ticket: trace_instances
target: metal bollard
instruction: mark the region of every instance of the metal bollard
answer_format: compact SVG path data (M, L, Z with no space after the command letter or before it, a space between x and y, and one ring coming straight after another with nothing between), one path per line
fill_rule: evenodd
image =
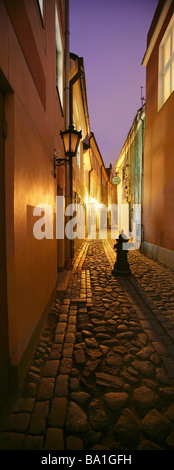
M131 272L127 258L127 256L128 250L123 249L123 243L126 243L130 240L123 237L123 229L118 239L116 239L117 243L114 245L114 249L115 247L117 253L117 257L116 261L114 265L114 270L113 268L112 273L114 276L121 275L129 275L132 273Z

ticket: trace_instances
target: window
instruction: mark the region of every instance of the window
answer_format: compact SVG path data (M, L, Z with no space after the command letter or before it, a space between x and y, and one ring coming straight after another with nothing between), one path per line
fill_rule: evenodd
M174 15L173 15L166 32L160 45L159 52L159 78L158 99L158 108L159 110L167 100L174 90Z
M57 5L56 7L55 23L56 33L56 84L58 91L62 108L63 106L63 51L61 38L59 22L58 16Z
M86 170L85 163L83 163L84 173L84 184L86 181Z
M45 4L44 0L37 0L37 4L40 17L41 23L43 28L45 28L45 6L44 2Z
M80 142L77 149L77 164L80 169Z
M38 0L38 2L40 10L41 15L43 18L43 0Z

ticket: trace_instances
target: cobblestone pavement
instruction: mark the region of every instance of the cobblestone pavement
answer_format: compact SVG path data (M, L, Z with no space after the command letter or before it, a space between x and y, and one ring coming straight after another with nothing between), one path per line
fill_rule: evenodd
M36 351L25 381L23 393L16 401L0 436L0 449L92 450L109 449L170 450L174 449L174 272L156 262L145 257L137 251L128 253L132 275L125 278L116 278L111 274L116 257L113 247L115 241L109 240L84 241L76 257L72 271L57 289L56 298L40 337Z

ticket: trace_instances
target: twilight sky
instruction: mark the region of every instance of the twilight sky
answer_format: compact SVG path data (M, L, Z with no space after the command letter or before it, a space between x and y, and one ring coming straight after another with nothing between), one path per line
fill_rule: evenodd
M143 94L145 98L145 69L141 64L146 48L147 34L157 5L159 0L70 0L70 51L84 58L88 105L91 130L94 134L106 167L111 163L114 165L119 155L138 109L141 107L141 86L143 86Z

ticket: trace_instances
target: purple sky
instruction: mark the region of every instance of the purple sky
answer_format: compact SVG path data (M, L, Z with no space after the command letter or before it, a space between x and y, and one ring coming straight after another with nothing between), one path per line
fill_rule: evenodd
M141 106L141 86L143 86L143 94L145 98L145 69L141 64L146 48L147 35L157 4L159 0L70 0L70 51L84 58L88 105L91 129L94 134L106 166L109 166L110 162L114 165L122 148L137 111Z

